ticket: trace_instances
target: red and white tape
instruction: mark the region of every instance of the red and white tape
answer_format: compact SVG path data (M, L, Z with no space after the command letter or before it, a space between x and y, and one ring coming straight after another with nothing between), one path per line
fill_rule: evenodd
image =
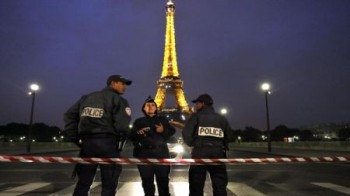
M123 165L138 164L136 165L145 164L172 165L202 165L225 164L233 165L236 164L244 164L277 163L295 163L318 162L350 162L350 157L289 157L267 158L239 158L217 159L149 159L127 158L91 158L69 157L58 157L36 156L12 156L0 155L0 162L29 162L52 163L56 163L73 164L77 163L84 164L119 164Z

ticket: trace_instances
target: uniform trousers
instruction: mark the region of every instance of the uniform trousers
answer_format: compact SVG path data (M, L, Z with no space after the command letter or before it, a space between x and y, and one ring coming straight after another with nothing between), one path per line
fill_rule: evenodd
M142 181L142 185L145 195L146 196L154 196L155 194L154 176L156 177L156 181L158 189L159 196L168 196L170 195L169 188L169 180L170 166L168 165L137 165ZM169 158L169 152L167 146L156 146L158 147L150 148L142 148L139 153L137 157L140 158Z
M213 190L213 196L227 196L226 187L228 183L228 178L225 164L221 164L219 165L191 165L189 171L189 186L190 196L203 196L203 191L205 183L206 177L207 172L209 172ZM226 153L224 149L220 146L203 146L199 147L194 147L192 151L192 158L226 158Z
M122 169L121 165L114 165L82 164L78 164L77 169L78 181L74 191L73 196L85 196L89 195L89 190L95 176L98 165L99 165L101 173L102 189L101 196L115 196L119 178ZM81 157L92 157L119 158L121 153L117 150L118 142L118 138L111 136L109 137L88 137L83 139L82 147L81 152Z

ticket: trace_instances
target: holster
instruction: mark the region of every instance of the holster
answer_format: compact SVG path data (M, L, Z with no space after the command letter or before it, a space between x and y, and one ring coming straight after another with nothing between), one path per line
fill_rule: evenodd
M119 141L118 139L118 144L117 149L118 151L122 151L126 143L126 138L122 137L120 137Z

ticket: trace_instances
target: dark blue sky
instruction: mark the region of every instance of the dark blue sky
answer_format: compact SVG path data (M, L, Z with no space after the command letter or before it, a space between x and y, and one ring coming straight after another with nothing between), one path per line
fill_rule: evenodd
M350 1L346 0L215 0L176 0L175 24L178 62L180 75L184 82L184 89L188 102L202 93L210 93L214 99L216 108L226 107L230 110L227 116L233 128L237 129L252 126L265 129L265 113L264 96L260 89L260 83L267 81L271 83L270 110L271 128L281 124L293 127L330 122L350 122ZM27 95L29 84L35 81L41 85L41 90L37 94L34 121L63 127L62 115L81 95L103 88L107 77L111 74L121 74L134 81L124 96L128 99L133 111L133 120L141 115L140 107L145 98L150 95L154 96L156 91L156 81L160 78L163 56L165 24L164 0L5 0L0 0L0 87L1 97L0 126L12 122L29 123L31 97Z

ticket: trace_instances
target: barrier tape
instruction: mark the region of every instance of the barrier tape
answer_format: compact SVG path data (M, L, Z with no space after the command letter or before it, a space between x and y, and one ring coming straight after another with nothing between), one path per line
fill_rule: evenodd
M51 163L76 164L76 163L85 164L115 164L126 165L135 164L140 165L144 164L169 165L204 165L227 164L231 165L238 164L250 164L283 163L295 163L318 162L350 162L350 157L289 157L267 158L238 158L216 159L152 159L140 158L142 159L134 158L92 158L70 157L57 157L35 156L10 156L0 155L0 162L25 162L32 163L30 162Z

